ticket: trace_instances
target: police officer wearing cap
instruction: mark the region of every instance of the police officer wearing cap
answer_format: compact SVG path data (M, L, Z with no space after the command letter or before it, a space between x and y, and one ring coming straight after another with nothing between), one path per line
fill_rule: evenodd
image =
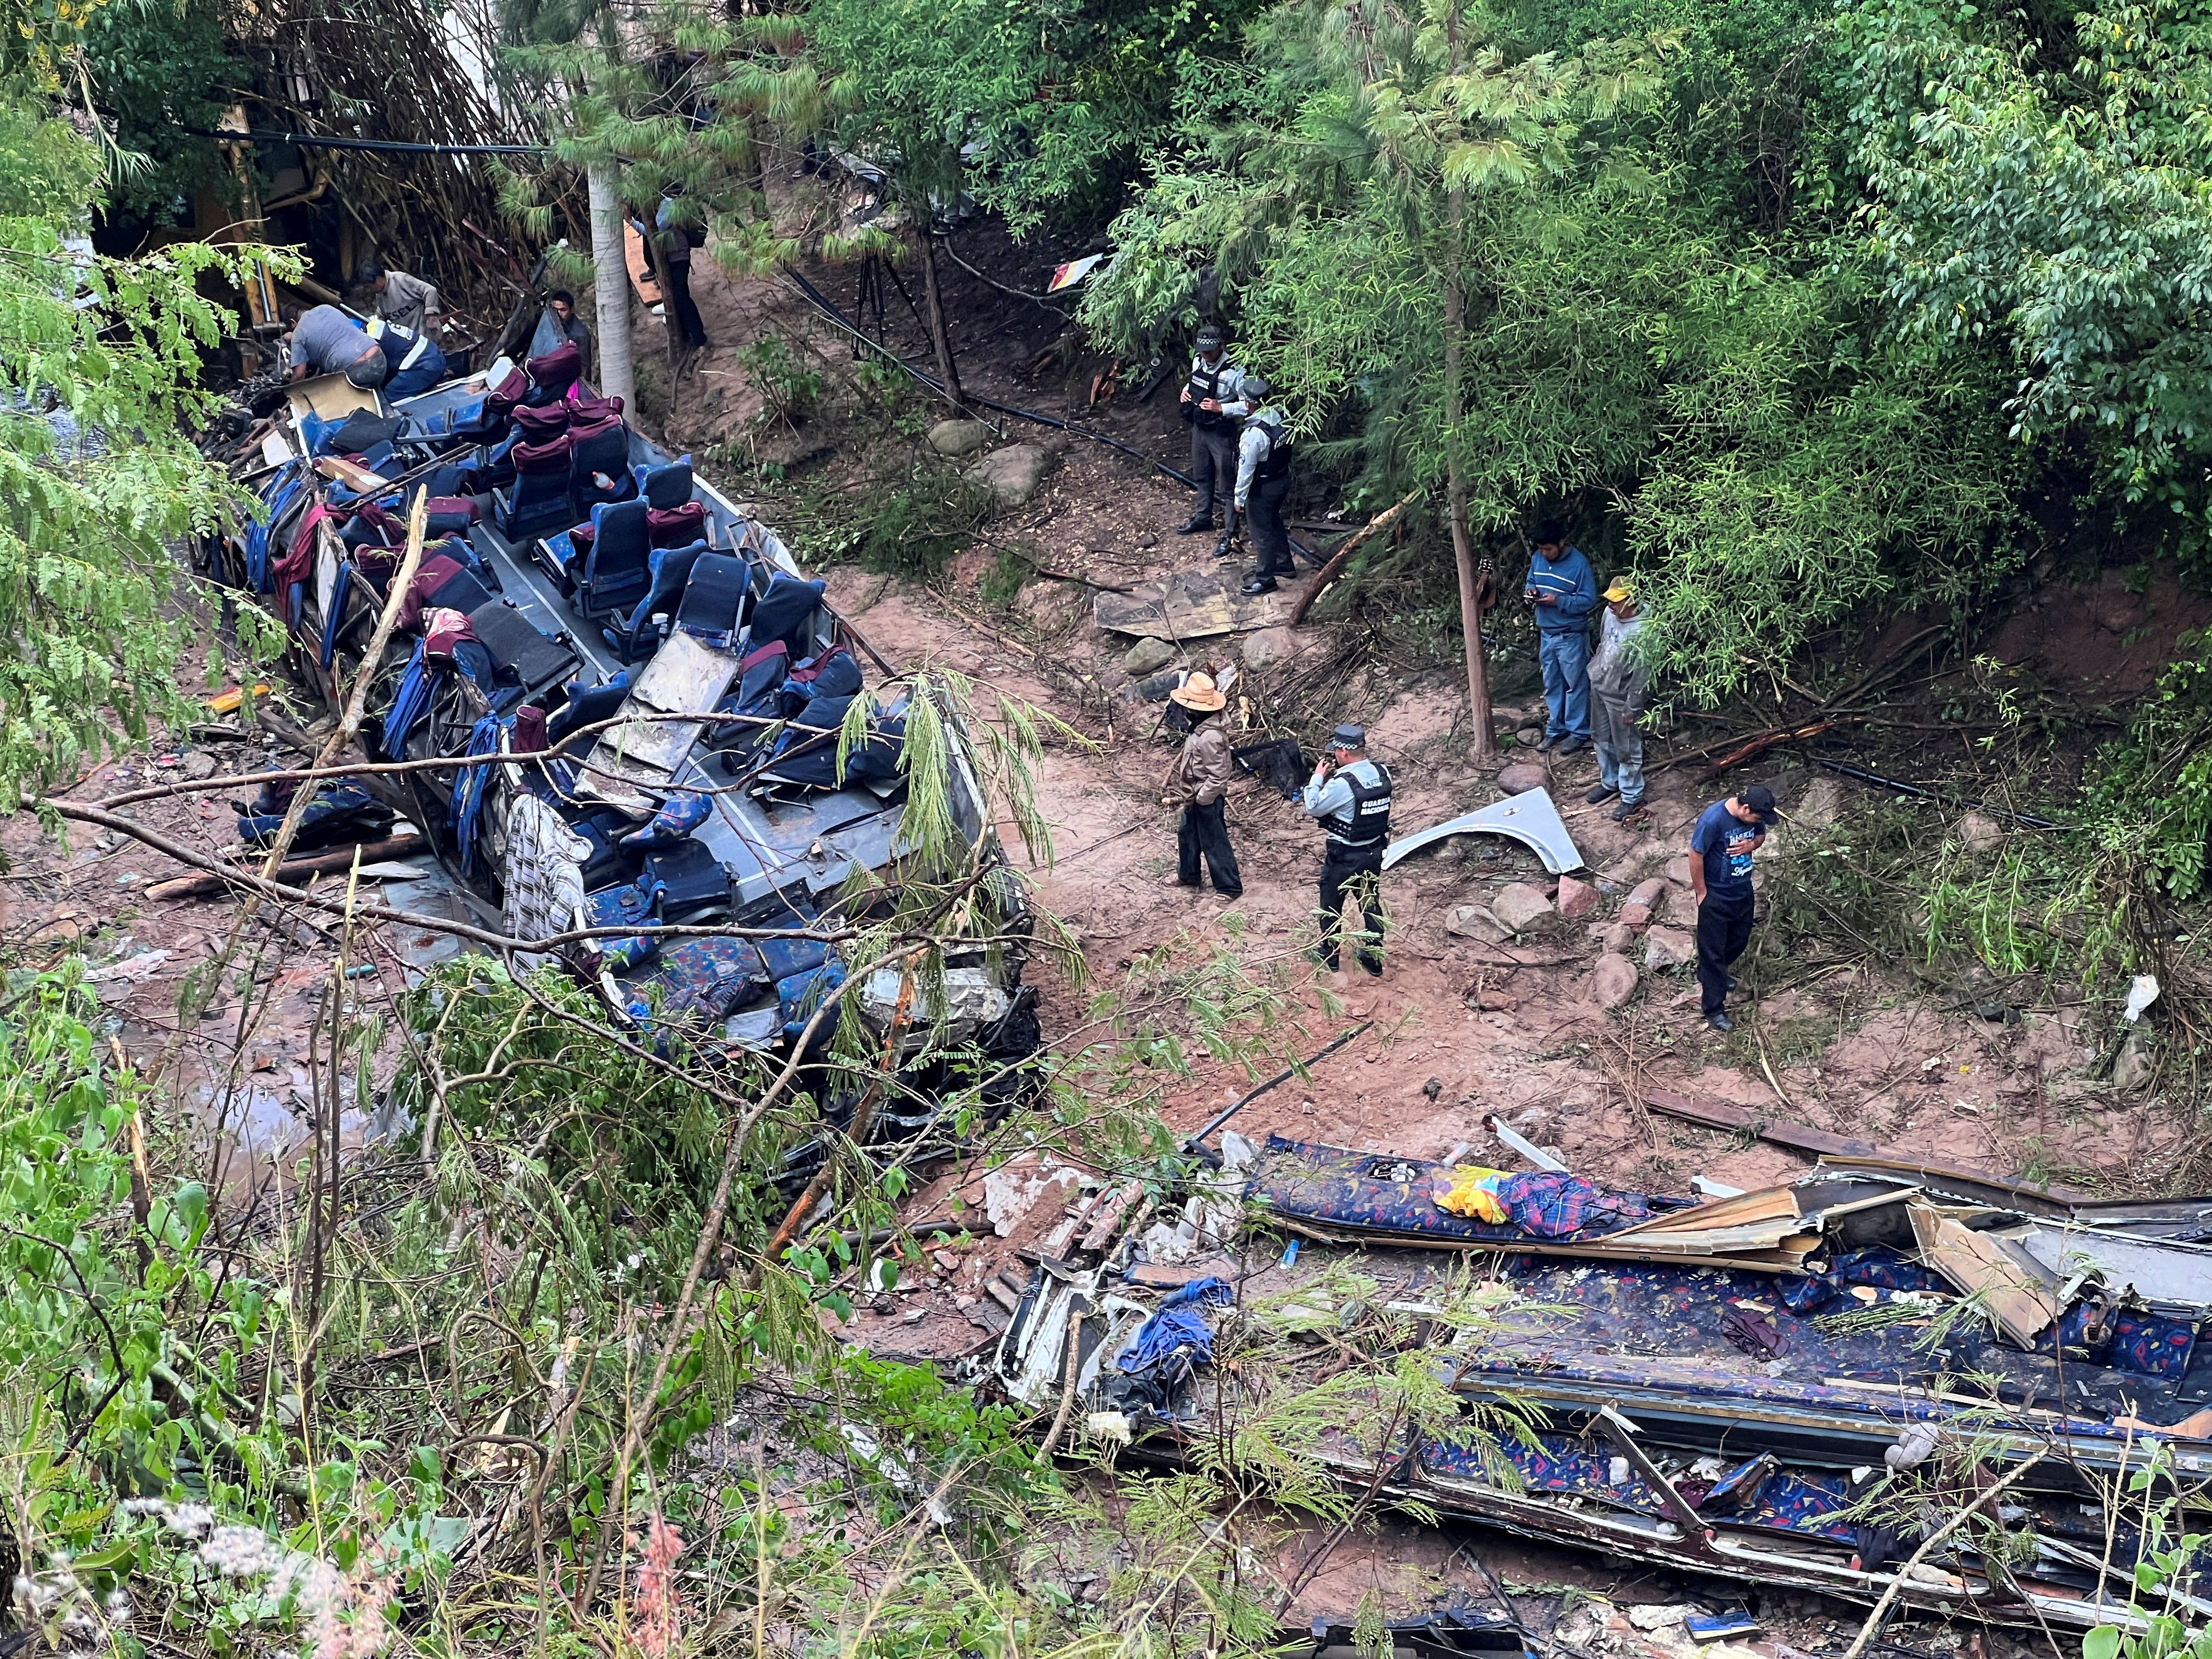
M1355 953L1363 969L1379 977L1383 968L1381 944L1386 922L1379 892L1383 854L1389 837L1393 783L1387 768L1366 756L1366 733L1358 725L1343 724L1334 729L1328 750L1298 798L1304 811L1323 824L1327 852L1320 879L1318 960L1332 972L1340 969L1343 903L1348 896L1356 901L1363 916L1364 931L1356 936Z
M1225 512L1232 495L1237 463L1238 417L1223 407L1235 400L1243 372L1226 355L1224 331L1210 323L1199 329L1190 373L1180 398L1180 416L1191 425L1192 474L1198 495L1191 517L1176 527L1176 534L1193 534L1213 529L1217 497Z
M1232 410L1242 416L1232 515L1247 522L1256 563L1240 592L1249 597L1277 590L1277 577L1293 574L1294 568L1283 507L1291 485L1291 445L1283 410L1268 401L1273 388L1262 376L1250 373L1241 376ZM1226 553L1229 538L1224 536L1216 555Z

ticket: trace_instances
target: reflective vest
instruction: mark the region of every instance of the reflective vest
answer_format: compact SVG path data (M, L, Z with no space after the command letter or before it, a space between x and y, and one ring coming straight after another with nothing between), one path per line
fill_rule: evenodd
M1352 791L1352 801L1343 811L1322 820L1330 849L1364 852L1382 847L1389 839L1393 782L1388 769L1376 761L1366 760L1354 763L1338 775ZM1364 781L1360 775L1364 771L1371 775L1374 781Z
M1198 426L1211 428L1233 424L1234 417L1220 411L1206 411L1199 406L1203 400L1211 398L1218 402L1231 401L1243 371L1233 365L1224 350L1218 364L1209 370L1200 358L1194 357L1188 384L1190 402L1182 407L1186 416Z
M389 359L395 346L407 346L404 359L391 363L391 373L395 374L416 365L430 346L428 337L390 323L380 317L370 320L367 326L368 334L386 349Z
M1267 454L1258 464L1254 473L1255 483L1283 478L1288 475L1291 462L1291 444L1285 428L1279 424L1255 420L1251 424L1267 437L1270 447ZM1388 811L1387 789L1384 811Z

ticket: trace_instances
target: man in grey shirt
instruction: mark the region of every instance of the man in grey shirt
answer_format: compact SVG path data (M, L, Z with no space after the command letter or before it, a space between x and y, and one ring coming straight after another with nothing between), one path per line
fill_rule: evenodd
M384 384L388 368L383 350L358 324L335 306L319 305L309 309L299 318L290 337L290 379L296 382L314 374L343 373L355 387L372 390Z
M434 286L414 276L371 264L362 266L356 273L356 283L373 297L374 314L385 320L417 334L434 335L443 318L441 295Z

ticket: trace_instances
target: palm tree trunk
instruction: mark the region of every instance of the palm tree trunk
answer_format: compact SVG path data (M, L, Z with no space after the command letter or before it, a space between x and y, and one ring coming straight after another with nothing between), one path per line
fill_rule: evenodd
M1478 764L1495 758L1497 751L1486 659L1480 629L1486 579L1477 569L1468 526L1468 491L1461 459L1461 429L1463 414L1462 351L1465 331L1462 252L1465 196L1462 189L1449 191L1445 291L1443 316L1448 514L1457 575L1464 652L1474 735L1470 756ZM1457 15L1454 12L1450 33L1455 64L1457 40Z

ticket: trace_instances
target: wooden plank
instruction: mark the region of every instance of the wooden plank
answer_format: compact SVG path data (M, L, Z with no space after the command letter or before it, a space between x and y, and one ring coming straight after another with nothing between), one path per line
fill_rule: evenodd
M1971 1166L1907 1157L1885 1151L1874 1144L1768 1117L1765 1114L1720 1102L1692 1100L1665 1089L1647 1088L1644 1099L1653 1110L1707 1127L1743 1132L1769 1143L1834 1161L1831 1168L1877 1170L1905 1177L1927 1176L1976 1183L2016 1198L2039 1200L2031 1206L2039 1215L2087 1196L2075 1189L2056 1185L2037 1186Z
M1838 1154L1875 1155L1878 1150L1874 1144L1772 1119L1765 1115L1723 1103L1692 1100L1663 1089L1650 1088L1645 1092L1645 1103L1656 1110L1707 1127L1747 1132L1760 1139L1811 1154Z
M1928 1204L1916 1201L1908 1209L1924 1265L1942 1275L1964 1293L1979 1297L2007 1335L2025 1348L2033 1350L2036 1337L2058 1317L2062 1309L2047 1285L2009 1255L1995 1239L1969 1228Z
M1141 1182L1132 1181L1097 1207L1090 1225L1081 1237L1081 1248L1094 1251L1104 1249L1112 1238L1123 1216L1142 1191Z
M1276 592L1248 597L1239 591L1247 577L1241 561L1227 561L1208 568L1173 572L1155 580L1133 585L1126 593L1102 590L1094 596L1094 621L1108 631L1179 642L1288 623L1305 580L1282 579Z
M1753 1190L1743 1194L1667 1212L1609 1236L1617 1238L1679 1232L1698 1233L1761 1223L1796 1222L1802 1215L1795 1188L1784 1186Z

